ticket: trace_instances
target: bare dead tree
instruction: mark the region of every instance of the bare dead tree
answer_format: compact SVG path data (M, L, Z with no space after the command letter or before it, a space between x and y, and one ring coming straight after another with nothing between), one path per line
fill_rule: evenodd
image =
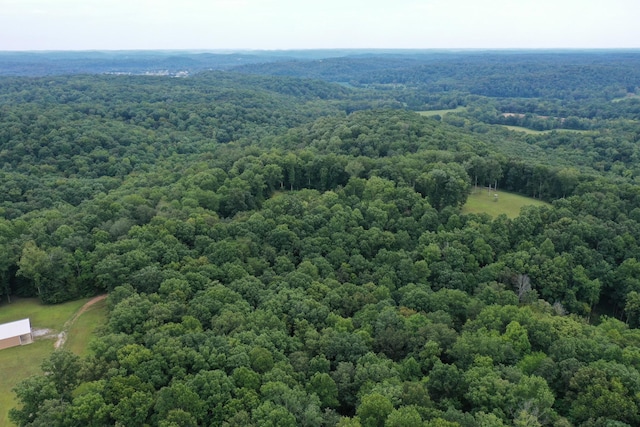
M526 274L517 274L514 278L514 282L519 300L521 303L525 301L532 289L530 281L530 277Z
M559 316L563 316L567 314L567 312L563 305L558 301L557 301L552 305L553 313Z

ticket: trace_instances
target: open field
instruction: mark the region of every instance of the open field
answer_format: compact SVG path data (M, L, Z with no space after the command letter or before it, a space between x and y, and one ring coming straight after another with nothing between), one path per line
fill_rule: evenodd
M541 131L525 128L526 127L507 125L498 125L500 126L508 129L514 131L523 132L529 134L542 134L546 132L547 131Z
M632 93L628 93L625 97L617 98L611 100L611 102L615 102L614 103L629 99L640 98L640 94Z
M83 299L56 305L42 305L37 298L14 298L12 304L8 304L4 301L0 306L0 323L3 323L29 317L31 321L32 328L43 328L56 330L60 330L64 324L88 299Z
M466 107L458 107L454 109L432 110L422 111L418 111L417 113L423 116L432 116L439 115L441 116L448 113L453 113L466 111Z
M64 346L67 349L81 356L85 356L88 352L87 346L95 331L99 327L107 323L107 309L105 300L101 300L87 308L87 310L80 316L77 319L69 329L68 334L68 338Z
M36 299L29 299L15 298L12 304L4 303L0 305L0 324L28 317L31 321L32 329L47 329L51 331L48 338L43 337L37 338L33 344L5 349L0 351L0 427L11 426L8 420L8 410L15 405L12 389L19 381L40 372L41 362L54 351L55 335L62 330L65 324L90 299L86 298L57 305L43 305ZM95 308L91 307L74 323L68 332L69 339L65 346L78 354L84 354L89 338L101 320L103 323L106 316L106 306L104 301L100 301ZM91 330L79 332L85 327Z
M519 126L507 125L497 125L506 128L513 131L523 132L529 134L542 134L554 132L566 132L581 133L590 132L585 130L565 129L556 129L541 131L531 129Z
M511 193L504 192L499 190L497 200L494 196L494 191L489 192L485 189L474 189L462 209L463 213L486 213L493 217L496 217L504 213L507 217L514 218L518 216L522 207L529 205L537 205L535 206L549 205L545 202Z
M11 390L20 381L32 375L40 373L40 368L42 361L48 357L54 350L52 339L39 339L32 344L24 346L14 347L0 351L0 426L5 427L12 426L8 419L8 412L15 404L14 395Z

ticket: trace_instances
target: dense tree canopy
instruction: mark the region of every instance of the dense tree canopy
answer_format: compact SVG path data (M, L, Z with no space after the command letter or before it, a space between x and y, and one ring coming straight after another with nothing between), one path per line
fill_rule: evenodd
M296 64L287 78L210 71L188 78L84 75L40 78L4 77L0 86L0 177L4 186L0 199L0 297L33 296L48 304L108 291L109 319L84 360L60 350L43 364L43 374L21 382L14 390L21 404L10 413L16 425L305 426L630 426L640 424L640 295L640 192L636 184L639 126L633 119L634 98L610 100L637 91L637 55L629 53L611 64L596 56L542 54L538 57L454 55L434 65L416 57L341 59ZM517 217L466 214L462 209L471 191L507 190L550 202L544 207L525 207ZM464 109L429 117L409 110L413 107L445 107L465 105ZM505 129L506 124L557 130L535 134ZM313 77L353 83L349 86L302 78L304 69L314 70ZM276 63L242 68L264 73L285 67ZM575 84L565 87L566 76L549 79L558 70L569 70ZM431 79L458 65L448 84Z

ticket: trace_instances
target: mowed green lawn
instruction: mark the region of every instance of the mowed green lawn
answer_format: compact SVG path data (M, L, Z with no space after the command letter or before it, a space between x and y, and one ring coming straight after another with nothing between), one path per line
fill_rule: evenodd
M11 426L8 417L8 410L15 405L14 395L11 390L21 380L35 374L41 373L40 367L43 360L49 356L54 350L55 338L37 338L33 344L0 350L0 427ZM89 299L84 299L56 305L41 305L37 299L15 299L11 305L4 302L0 305L0 324L29 317L33 328L50 329L52 334L56 334L62 330L64 325ZM85 354L87 344L91 334L100 322L104 323L106 318L106 307L103 300L81 315L68 332L68 339L64 347L79 354ZM89 328L92 332L80 331L85 327Z
M68 331L67 340L64 346L67 350L71 351L78 355L83 356L88 355L88 344L95 333L96 329L106 324L107 320L107 311L106 300L102 300L89 307L73 324Z
M532 205L539 206L548 205L547 203L539 200L501 191L496 192L494 191L489 192L485 189L474 189L462 209L463 213L485 213L495 218L501 214L505 214L508 218L515 218L520 214L520 210L523 206ZM499 194L496 199L494 194Z
M86 303L89 299L83 299L56 305L44 305L40 303L38 299L32 298L25 299L21 298L14 298L12 304L7 304L5 299L0 306L0 323L4 323L25 318L30 318L32 328L45 328L49 329L60 330L64 324L80 307Z
M14 394L11 389L22 380L32 375L41 373L40 367L43 360L47 358L54 350L53 340L49 339L40 339L29 345L0 350L0 426L4 427L13 426L9 421L8 416L9 409L15 406Z

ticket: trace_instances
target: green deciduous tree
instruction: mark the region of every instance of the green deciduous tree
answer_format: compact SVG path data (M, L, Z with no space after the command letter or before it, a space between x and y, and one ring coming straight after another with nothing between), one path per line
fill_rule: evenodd
M35 421L40 415L40 409L47 400L54 399L60 400L60 396L55 385L49 378L42 376L34 376L21 381L13 390L22 407L18 408L14 408L9 411L9 418L12 422L21 427L29 425Z
M393 411L393 405L388 398L378 393L374 393L363 397L361 402L357 409L357 415L361 422L363 427L382 427L385 425L387 418Z
M73 353L64 349L60 349L52 353L42 364L42 370L46 376L53 384L57 392L61 398L70 401L72 392L81 379L80 375L82 365L79 357Z
M456 164L439 164L434 166L432 170L419 176L417 180L417 189L429 202L436 210L440 211L447 206L461 206L466 200L470 190L469 178L463 168Z
M336 408L339 404L338 397L338 390L335 381L326 373L315 373L310 379L306 388L308 392L316 394L320 400L322 407Z

